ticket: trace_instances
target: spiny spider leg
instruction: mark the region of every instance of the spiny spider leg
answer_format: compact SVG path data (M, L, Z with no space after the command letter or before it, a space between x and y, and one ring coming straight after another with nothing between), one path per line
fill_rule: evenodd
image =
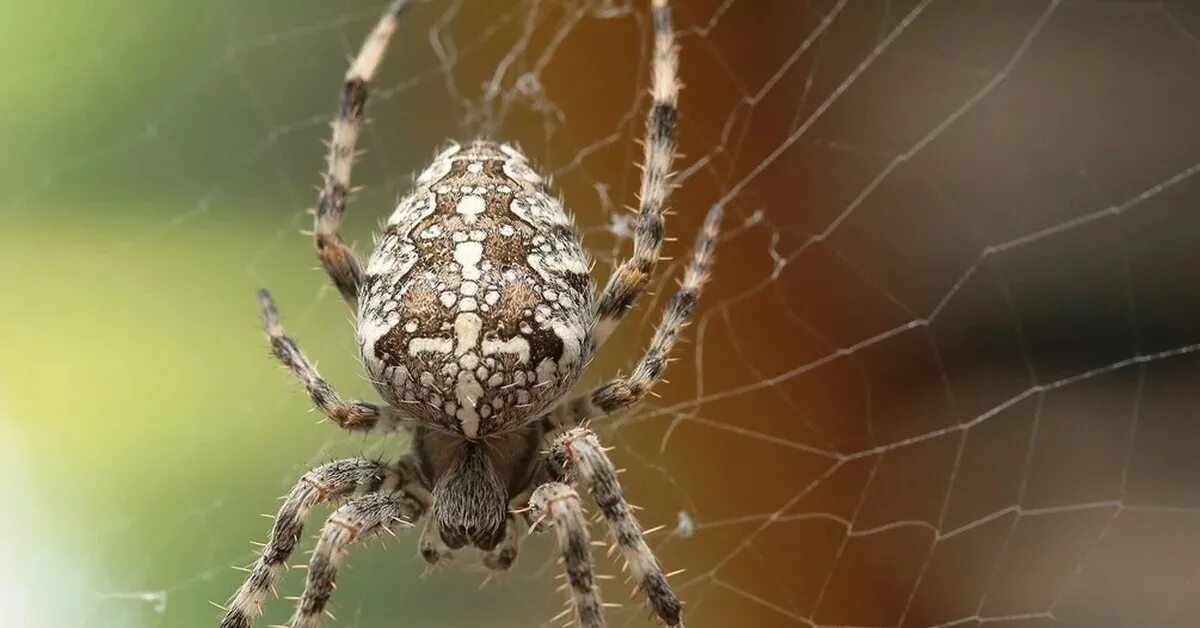
M363 279L361 265L351 249L341 239L339 230L350 189L351 172L368 92L368 85L375 75L391 38L396 29L399 16L409 3L408 0L394 0L385 11L346 73L337 116L333 122L326 169L315 212L314 229L314 243L323 267L351 309L356 310L359 290Z
M682 283L668 304L648 349L629 377L618 377L587 392L560 404L545 417L544 426L547 432L571 428L582 424L587 420L617 413L640 401L660 379L668 361L668 357L695 308L702 290L708 278L722 213L720 206L714 206L709 212L695 243L691 259L685 271Z
M304 522L313 506L324 502L335 501L357 493L392 492L411 484L415 475L409 462L405 461L391 465L367 459L349 459L327 463L312 470L304 475L286 497L276 516L268 540L245 581L230 601L220 624L221 628L249 628L254 618L261 614L263 601L273 588L302 534Z
M327 520L309 563L307 583L290 623L293 628L316 628L319 624L335 585L337 572L350 544L386 530L391 530L412 526L411 522L423 513L424 505L403 491L388 494L377 493L354 499L337 509Z
M316 406L329 418L342 428L353 431L369 431L384 433L405 429L412 418L394 408L361 401L344 401L330 384L321 378L315 367L291 337L287 335L281 323L278 311L268 290L260 290L258 294L262 311L263 325L270 341L273 355L297 377L305 387Z
M622 554L639 590L646 596L647 602L657 616L668 626L680 625L681 604L669 585L655 555L645 541L642 529L624 497L615 468L593 432L585 428L574 428L556 439L550 449L548 461L553 472L562 471L567 480L584 487L592 496L609 525L614 541Z
M643 171L639 193L640 205L634 230L634 254L615 269L597 303L596 322L592 335L596 347L602 345L645 289L660 255L663 238L664 206L672 186L670 181L672 164L675 156L675 129L678 117L678 53L675 43L667 0L653 0L652 5L655 36L651 91L653 102L648 115L643 150Z
M578 494L571 487L559 482L548 482L538 487L529 499L530 515L534 520L532 531L541 531L552 525L562 555L576 619L582 628L602 628L605 624L591 554L590 538L587 519L583 512Z

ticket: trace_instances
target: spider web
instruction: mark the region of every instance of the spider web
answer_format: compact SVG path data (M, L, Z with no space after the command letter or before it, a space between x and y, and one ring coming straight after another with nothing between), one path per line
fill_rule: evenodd
M650 539L684 601L688 626L1193 626L1200 575L1200 298L1194 240L1200 226L1200 13L1184 2L1016 0L678 0L674 5L682 56L681 153L667 255L654 288L593 363L585 386L631 366L651 333L706 208L719 203L727 212L713 281L658 398L596 429L610 445L644 527L667 526ZM115 221L115 234L88 249L87 280L108 296L96 300L100 328L118 318L162 328L148 336L84 342L145 379L134 389L103 378L81 416L142 447L103 442L91 483L115 498L89 497L70 461L30 481L44 491L17 493L18 514L13 567L0 581L16 592L17 625L206 626L242 576L226 567L251 559L244 540L263 538L268 522L255 518L307 468L331 457L402 454L403 438L362 440L302 419L308 403L266 360L254 324L253 287L272 286L290 330L345 395L371 396L355 360L343 305L318 272L303 237L338 78L382 3L215 2L194 8L139 8L142 26L94 26L94 50L45 60L45 84L134 60L140 70L89 86L102 128L74 146L65 129L39 129L45 147L22 160L0 210L18 224L50 224L85 243L93 226ZM627 248L647 85L650 24L641 1L419 2L406 16L374 93L346 231L365 253L373 230L440 141L483 134L515 140L550 173L578 218L602 277ZM517 569L487 582L470 555L425 578L412 534L353 551L333 602L338 626L556 625L555 566L548 538L525 540ZM43 417L6 385L12 423L34 436L4 438L13 472L33 463L37 443L84 448L71 438L31 424ZM636 599L609 613L612 626L649 625ZM45 573L44 545L57 546L70 578ZM112 419L125 404L150 405L145 421ZM275 601L262 624L286 619L288 602ZM605 600L626 601L620 578L604 587ZM303 579L292 570L279 593L297 595ZM599 551L600 571L620 573Z

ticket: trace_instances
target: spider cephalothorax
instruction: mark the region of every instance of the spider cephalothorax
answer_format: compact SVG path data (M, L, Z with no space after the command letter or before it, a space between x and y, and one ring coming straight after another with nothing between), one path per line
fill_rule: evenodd
M633 406L661 378L669 353L691 313L707 275L721 212L710 210L678 290L669 302L651 343L632 372L572 398L568 396L594 351L604 342L645 287L659 257L674 144L677 99L676 54L666 0L651 0L655 30L652 95L632 256L616 267L605 288L595 297L589 261L569 213L527 159L511 145L482 140L448 146L417 178L415 188L392 213L364 270L338 233L350 186L350 172L368 89L406 0L393 1L348 71L328 157L328 170L316 210L314 238L321 263L355 314L362 362L386 404L342 400L283 329L271 296L260 293L265 328L274 353L304 384L315 404L343 429L366 432L409 431L413 452L394 462L351 459L326 464L307 473L284 500L266 546L221 619L223 628L248 628L298 542L306 514L317 503L346 500L327 521L308 567L308 582L291 622L292 626L316 627L329 600L346 545L379 531L403 527L428 514L419 550L429 564L442 563L467 544L480 549L487 568L503 571L514 563L521 518L535 530L554 529L562 552L576 621L589 628L605 625L589 551L589 534L576 486L593 496L637 586L658 618L671 627L680 623L681 607L623 496L614 468L595 434L580 425Z

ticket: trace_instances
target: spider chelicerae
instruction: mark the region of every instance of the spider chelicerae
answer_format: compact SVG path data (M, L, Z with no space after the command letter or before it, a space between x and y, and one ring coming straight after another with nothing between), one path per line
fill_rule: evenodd
M522 519L533 530L553 529L563 557L575 621L588 628L605 625L578 486L595 500L639 590L659 620L672 627L681 623L681 607L624 496L613 465L586 422L625 410L643 398L661 377L670 352L694 308L709 269L720 217L717 208L708 213L680 287L668 304L649 347L632 372L575 397L567 397L596 349L608 338L650 280L662 245L664 204L669 193L677 110L677 57L667 0L651 0L655 33L650 108L632 256L620 263L597 298L589 271L590 262L569 213L522 154L510 145L480 140L443 149L392 214L364 270L339 234L368 89L407 1L397 0L388 7L347 72L315 216L314 242L322 265L356 316L362 362L386 404L342 400L283 329L270 294L260 292L264 324L274 355L303 383L318 408L342 428L360 433L410 432L413 451L398 461L351 459L328 463L305 474L286 497L261 554L229 603L220 625L225 628L249 627L298 542L306 515L319 502L342 502L324 526L308 566L307 582L290 623L295 627L316 627L330 599L339 565L351 543L377 533L405 527L428 514L419 545L424 561L440 565L465 545L480 549L486 567L502 571L514 564Z

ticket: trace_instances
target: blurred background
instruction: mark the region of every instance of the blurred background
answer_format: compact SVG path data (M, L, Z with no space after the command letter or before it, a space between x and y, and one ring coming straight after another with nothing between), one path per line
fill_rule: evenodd
M633 364L679 274L682 255L708 206L724 205L727 218L712 287L657 399L600 428L646 527L666 525L652 540L687 605L688 626L1195 626L1200 619L1200 255L1200 11L1194 3L1081 0L674 0L684 83L677 192L660 280L593 364L586 386ZM375 398L359 367L348 314L304 238L342 72L385 3L311 0L172 2L0 3L0 421L0 609L5 627L210 627L244 575L229 566L250 562L281 496L308 468L337 457L403 454L404 438L361 439L319 423L301 389L267 357L252 292L272 288L289 329L345 396ZM373 93L345 234L365 256L374 231L442 141L486 135L517 141L555 180L582 225L602 278L628 245L628 205L635 202L651 28L644 1L426 0L407 13ZM561 605L548 538L528 538L515 571L487 582L476 557L464 553L452 568L426 574L411 534L353 549L333 602L334 626L548 626ZM651 626L637 600L609 614L612 626ZM290 602L272 600L260 626L285 621ZM298 595L303 572L290 571L279 594ZM628 586L616 580L604 597L625 602ZM317 510L307 530L315 534L328 510Z

